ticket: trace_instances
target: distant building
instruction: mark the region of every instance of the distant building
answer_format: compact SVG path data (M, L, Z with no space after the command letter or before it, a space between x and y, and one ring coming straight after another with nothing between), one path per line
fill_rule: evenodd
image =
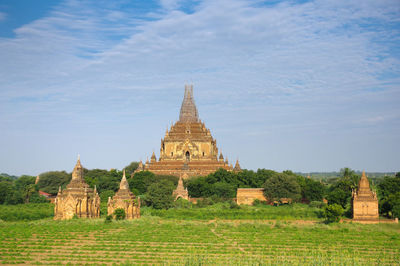
M254 201L254 200L267 201L266 197L264 195L264 189L262 188L238 188L237 190L236 201L238 205L243 205L241 204L248 205L252 205Z
M374 223L379 222L378 200L375 192L371 190L369 182L363 170L362 175L358 185L358 189L352 193L353 199L353 220L358 222L367 223Z
M100 198L97 192L96 187L94 189L90 188L88 184L84 181L83 174L83 168L80 161L79 156L77 163L73 170L71 182L68 184L66 189L62 191L60 186L57 196L55 200L54 219L59 220L71 219L75 216L78 218L100 218Z
M180 198L182 198L188 200L189 200L189 197L187 187L185 190L183 183L183 178L184 178L187 176L185 176L186 174L185 173L183 177L181 176L179 179L177 187L173 192L173 196L175 201Z
M112 200L110 196L108 199L107 209L108 215L113 215L114 211L119 208L124 209L126 215L126 219L131 219L140 218L140 198L135 196L131 191L129 187L129 184L126 178L125 174L125 170L123 170L123 175L122 179L120 183L120 187L116 194L112 198Z
M228 160L224 160L223 154L218 152L216 141L212 136L209 129L206 128L204 123L200 121L193 96L193 85L186 85L184 97L180 111L179 121L166 130L164 139L161 139L160 157L158 161L153 151L150 162L148 159L144 165L141 161L136 172L147 170L159 175L172 175L181 177L184 173L186 177L207 175L214 172L220 168L230 171L234 170L233 166L229 164ZM238 160L234 171L240 171L240 166Z

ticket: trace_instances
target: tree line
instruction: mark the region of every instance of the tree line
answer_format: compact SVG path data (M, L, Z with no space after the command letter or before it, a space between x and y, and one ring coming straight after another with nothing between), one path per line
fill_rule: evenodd
M361 175L348 168L342 168L338 177L328 183L308 178L290 171L277 172L272 170L262 169L255 171L245 169L239 172L230 172L222 169L203 177L193 177L184 181L184 185L188 188L189 196L195 198L203 198L200 204L211 204L215 202L231 200L236 197L237 188L264 188L264 194L268 200L278 202L283 198L289 198L294 202L310 203L320 207L324 198L331 205L335 204L341 208L346 216L351 217L352 213L352 190L356 189ZM30 176L22 176L16 179L5 176L0 176L0 204L15 204L33 202L44 202L45 198L38 195L39 190L55 195L60 186L64 189L71 179L71 174L64 171L52 171L41 174L38 184L34 185L36 177ZM166 209L174 206L172 192L176 187L179 178L172 176L159 176L147 171L139 172L131 176L138 166L138 162L133 162L125 167L128 180L131 189L134 194L141 197L143 204L158 209ZM400 172L395 175L380 178L370 185L378 193L380 214L387 217L400 217ZM92 187L96 186L101 198L102 202L106 202L108 198L113 196L118 189L122 176L122 171L114 169L110 170L95 169L89 170L84 168L84 179Z

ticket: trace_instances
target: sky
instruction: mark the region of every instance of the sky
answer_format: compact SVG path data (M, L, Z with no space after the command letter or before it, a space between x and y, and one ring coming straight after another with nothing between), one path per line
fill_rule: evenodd
M289 169L297 172L338 171L344 167L360 170L385 172L400 171L400 0L273 1L211 0L182 1L72 0L0 0L0 172L16 175L34 175L53 170L72 171L79 153L84 168L121 169L133 161L145 160L155 151L157 156L167 127L178 120L185 84L193 84L195 98L200 118L211 131L219 149L232 163L239 159L242 168L251 169L265 168L280 171Z

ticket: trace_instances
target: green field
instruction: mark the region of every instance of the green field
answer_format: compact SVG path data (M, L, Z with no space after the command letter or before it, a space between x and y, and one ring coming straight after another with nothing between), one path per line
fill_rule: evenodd
M330 264L353 265L396 265L400 260L400 226L396 224L362 225L358 224L338 224L326 225L316 221L294 220L290 222L257 220L186 220L168 219L145 215L141 219L132 221L114 221L109 224L104 224L104 219L86 220L55 221L48 219L26 222L0 222L0 262L6 264L59 264L69 262L75 264L138 264L180 264L193 265L210 264L227 265L302 264L323 265Z

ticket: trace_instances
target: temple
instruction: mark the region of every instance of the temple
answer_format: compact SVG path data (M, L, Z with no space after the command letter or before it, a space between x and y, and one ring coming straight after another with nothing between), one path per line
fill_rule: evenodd
M234 168L222 154L218 152L216 141L212 136L209 129L207 129L204 123L199 118L198 111L193 96L193 85L185 85L185 89L184 98L181 106L179 120L171 128L166 130L164 138L161 141L160 156L158 161L154 151L149 162L148 159L144 165L141 161L136 172L146 170L150 171L158 175L172 175L180 177L203 176L214 172L220 168L230 171L240 171L240 166L238 160Z
M378 201L376 193L370 189L369 182L365 174L365 171L363 171L362 176L359 182L357 191L353 191L353 221L364 223L375 223L379 222Z
M128 182L125 174L125 170L123 170L123 175L122 179L120 183L120 188L113 197L114 198L109 197L108 200L107 209L108 215L113 215L114 211L119 208L124 209L126 217L126 219L133 219L140 218L140 198L136 198L136 197L130 190Z
M183 178L187 177L185 176L179 178L179 179L177 187L173 192L173 196L175 201L180 198L182 198L186 200L189 200L189 197L187 187L185 190L183 183Z
M62 191L60 186L57 196L55 200L54 219L58 220L62 220L71 219L75 216L78 218L100 218L100 198L97 192L96 187L94 189L90 188L88 184L84 181L83 174L83 168L80 161L80 159L78 156L78 160L73 170L71 182L68 184L66 189Z

